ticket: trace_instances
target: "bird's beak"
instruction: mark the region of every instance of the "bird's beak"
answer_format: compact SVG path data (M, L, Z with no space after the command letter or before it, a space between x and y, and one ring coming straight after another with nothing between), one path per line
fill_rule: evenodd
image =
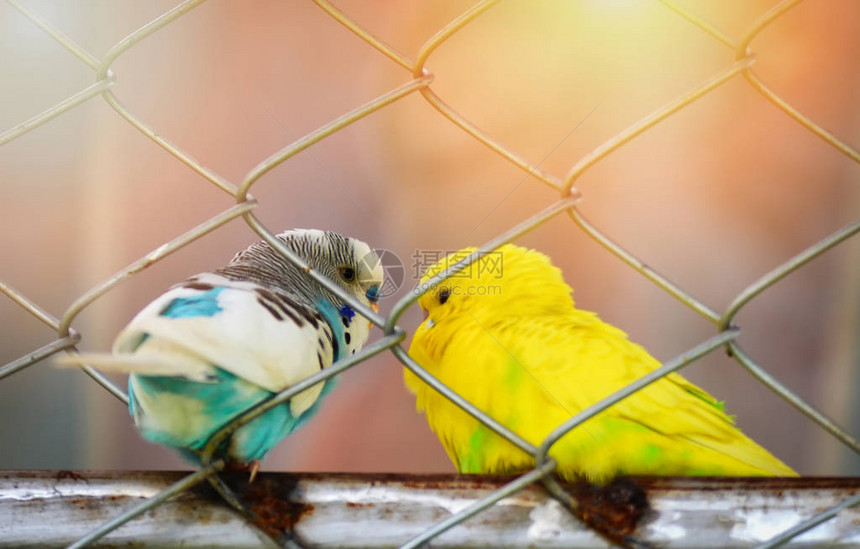
M375 313L378 313L379 311L379 307L378 303L372 302L369 305L371 310Z
M429 318L429 311L425 309L422 308L423 317L424 325L426 329L432 328L435 324L433 320Z

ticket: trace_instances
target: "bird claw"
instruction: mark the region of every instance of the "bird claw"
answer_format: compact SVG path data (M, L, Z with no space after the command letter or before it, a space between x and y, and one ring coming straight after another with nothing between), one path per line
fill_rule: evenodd
M249 465L250 478L249 479L249 484L253 482L259 470L261 464L260 460L253 460Z

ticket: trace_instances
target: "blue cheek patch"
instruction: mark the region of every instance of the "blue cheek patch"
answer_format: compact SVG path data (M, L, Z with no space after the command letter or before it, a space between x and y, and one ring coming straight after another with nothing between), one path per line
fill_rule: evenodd
M346 318L351 321L355 317L356 313L352 308L347 305L345 305L339 309L339 313L342 317Z
M171 301L165 309L159 315L172 318L209 317L213 316L222 310L218 303L218 296L226 287L217 287L213 289L201 294L185 298L177 298Z

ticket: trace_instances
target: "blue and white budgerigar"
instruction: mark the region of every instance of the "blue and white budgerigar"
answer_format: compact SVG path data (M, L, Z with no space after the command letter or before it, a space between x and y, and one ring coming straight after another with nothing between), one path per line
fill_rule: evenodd
M197 462L197 453L217 430L248 408L301 381L361 348L369 334L370 322L275 251L270 245L261 240L236 255L226 267L193 276L172 288L145 307L115 339L112 354L85 354L73 360L104 369L129 373L129 409L140 432L148 440L177 449L186 458ZM295 229L276 237L311 266L375 312L384 273L375 252L364 242L329 231ZM240 428L215 454L229 462L250 467L253 474L266 454L280 441L308 420L332 385L332 378L304 391Z

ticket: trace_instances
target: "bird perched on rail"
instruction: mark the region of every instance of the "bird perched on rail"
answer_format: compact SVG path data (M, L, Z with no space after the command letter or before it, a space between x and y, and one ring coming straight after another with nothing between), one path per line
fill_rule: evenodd
M474 405L536 446L567 419L659 367L660 363L617 328L601 321L595 313L577 309L560 271L540 252L506 244L434 287L418 300L427 317L415 333L408 353L430 373ZM715 398L674 372L603 411L567 433L548 452L557 462L560 476L604 484L620 475L796 476L795 472L742 433ZM459 472L506 474L533 469L534 459L488 428L405 369L405 382ZM476 250L468 248L447 257L427 270L422 283Z
M238 253L226 267L192 277L173 287L145 307L115 339L112 354L84 354L69 360L109 370L129 373L129 409L144 439L174 448L186 458L196 462L199 451L216 431L247 409L359 350L368 337L370 323L343 301L290 262L263 240ZM384 274L374 251L364 242L329 231L295 229L276 236L289 249L360 302L376 311ZM234 464L251 468L252 479L261 459L279 442L309 419L318 407L321 398L332 388L332 378L305 390L238 429L214 455Z

